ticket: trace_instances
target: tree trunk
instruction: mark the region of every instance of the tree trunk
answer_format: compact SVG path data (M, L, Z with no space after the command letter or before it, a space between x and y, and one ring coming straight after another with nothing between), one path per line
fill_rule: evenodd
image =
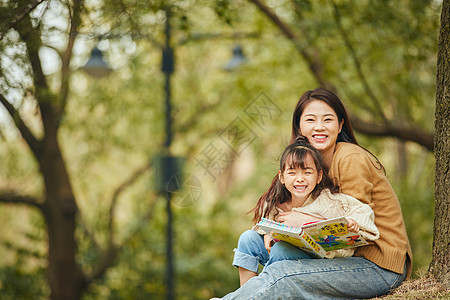
M83 275L76 263L75 256L77 247L74 235L76 223L76 216L78 211L77 206L63 158L57 140L57 131L56 120L57 114L49 103L41 106L43 119L46 132L43 148L42 155L39 160L40 166L44 179L46 191L44 209L44 214L48 228L49 256L48 277L51 290L51 299L58 300L71 300L80 299L84 281Z
M450 30L450 0L444 0L442 9L440 35L437 65L436 96L435 129L435 156L436 160L435 171L435 217L434 226L433 257L430 266L430 270L435 276L438 281L450 288L450 258L449 254L450 244L449 236L450 232L450 125Z

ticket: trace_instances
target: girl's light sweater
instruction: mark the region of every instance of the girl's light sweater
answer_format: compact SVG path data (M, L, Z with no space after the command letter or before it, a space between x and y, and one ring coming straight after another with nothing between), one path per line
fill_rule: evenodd
M332 194L328 189L324 189L316 199L309 197L301 207L294 208L291 210L308 214L316 217L328 219L339 217L346 217L351 218L357 222L360 228L358 233L367 240L372 241L379 238L379 232L374 222L374 213L370 206L362 203L353 197L345 194L339 193ZM327 252L326 258L343 257L348 257L353 256L356 248L349 248Z
M320 218L329 219L339 217L348 217L354 219L358 224L360 228L358 233L367 240L372 241L378 239L379 235L379 232L374 223L374 213L370 206L362 203L353 197L340 193L332 194L328 189L324 189L316 199L313 199L310 195L302 206L294 208L292 210ZM348 248L327 252L326 258L345 257L353 256L355 249L353 248ZM277 208L271 211L269 218L275 220L278 213ZM266 233L256 226L253 229L262 235Z

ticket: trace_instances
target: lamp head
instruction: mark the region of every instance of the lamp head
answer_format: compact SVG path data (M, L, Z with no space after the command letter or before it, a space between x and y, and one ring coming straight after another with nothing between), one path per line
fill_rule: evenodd
M224 67L224 70L227 71L232 71L238 68L242 65L246 63L248 61L246 57L244 56L242 47L240 45L236 45L233 49L233 56Z
M95 46L91 52L91 55L87 62L81 69L93 77L99 78L107 76L112 70L104 60L103 58L103 54L100 49L96 48Z

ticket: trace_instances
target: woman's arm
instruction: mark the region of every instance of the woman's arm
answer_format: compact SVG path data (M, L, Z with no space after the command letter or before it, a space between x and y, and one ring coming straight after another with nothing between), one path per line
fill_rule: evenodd
M297 227L301 227L304 223L316 221L320 221L325 220L325 219L294 211L289 211L291 212L280 212L276 218L276 221L291 226Z
M330 177L338 179L338 184L342 193L352 196L362 202L368 204L372 203L372 195L373 187L371 169L370 164L376 163L371 161L367 153L354 153L343 158L338 162L337 169L334 169Z

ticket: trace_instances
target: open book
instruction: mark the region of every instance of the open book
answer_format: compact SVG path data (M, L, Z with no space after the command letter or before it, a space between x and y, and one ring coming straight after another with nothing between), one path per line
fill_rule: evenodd
M301 228L290 226L264 218L263 217L257 225L275 240L279 240L287 242L317 257L324 258L327 251L363 246L368 244L361 235L355 232L349 232L347 226L348 222L345 217L340 217L322 221L304 224Z

